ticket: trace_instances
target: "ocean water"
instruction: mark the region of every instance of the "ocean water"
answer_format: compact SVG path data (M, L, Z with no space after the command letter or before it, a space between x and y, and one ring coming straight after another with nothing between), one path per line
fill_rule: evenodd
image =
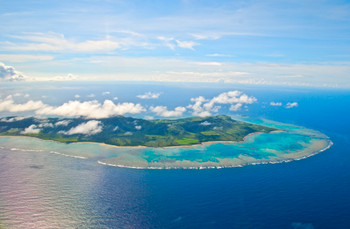
M174 102L174 106L182 105L191 96L205 95L209 97L228 90L239 89L258 98L258 103L239 113L259 120L263 118L305 127L319 131L329 137L334 144L330 149L308 158L287 163L251 165L242 167L219 169L187 170L156 170L123 168L101 165L88 155L82 158L61 155L38 148L33 151L9 148L2 144L0 151L0 227L11 228L350 228L350 123L348 119L350 112L347 106L350 102L350 91L279 88L263 88L228 86L185 88L180 85L171 85L166 88L162 85L147 85L148 90L164 90L163 97L171 97L180 90L183 96ZM296 101L300 104L297 108L269 107L268 102L278 100L285 103ZM39 97L41 91L36 91ZM161 104L166 100L156 102ZM139 84L136 88L142 88Z

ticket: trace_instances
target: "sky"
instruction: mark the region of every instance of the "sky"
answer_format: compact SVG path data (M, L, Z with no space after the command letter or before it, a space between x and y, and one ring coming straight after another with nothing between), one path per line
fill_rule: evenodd
M94 1L89 0L66 1L14 0L8 1L0 0L0 80L5 81L48 81L99 80L197 82L217 82L251 84L350 88L350 2L337 0L327 1L322 0L286 1L271 0L263 1L245 0L232 1L176 0L169 1L107 0Z

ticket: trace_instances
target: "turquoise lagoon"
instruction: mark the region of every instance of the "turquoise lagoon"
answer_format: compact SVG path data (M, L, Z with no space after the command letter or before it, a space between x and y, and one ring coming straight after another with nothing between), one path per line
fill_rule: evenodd
M13 151L23 151L39 153L51 153L81 159L85 159L94 160L98 163L111 166L124 167L143 169L173 169L177 168L192 169L236 167L252 164L259 164L288 162L294 160L299 160L314 155L327 149L332 145L332 141L325 135L317 131L302 127L273 121L264 119L252 119L241 117L233 117L237 120L263 125L281 130L270 133L257 133L246 137L244 142L228 142L204 143L200 145L177 147L154 148L146 147L118 147L93 143L75 143L67 144L27 137L0 137L0 144L1 148Z

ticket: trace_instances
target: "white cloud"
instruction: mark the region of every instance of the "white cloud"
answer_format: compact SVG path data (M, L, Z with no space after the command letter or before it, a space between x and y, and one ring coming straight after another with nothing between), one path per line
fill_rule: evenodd
M201 123L200 124L200 125L207 126L211 125L213 123L207 122L209 121L205 121Z
M38 127L43 128L43 127L46 128L50 128L48 127L52 128L55 126L51 123L42 123L38 125Z
M95 94L92 94L92 93L86 96L89 98L91 98L95 97Z
M40 132L42 130L38 128L37 127L37 126L33 124L28 127L24 129L24 131L19 132L22 134L36 134Z
M191 98L191 100L195 104L191 104L186 107L193 110L193 115L198 116L204 117L205 116L210 116L212 112L218 112L218 110L222 107L217 105L218 104L231 104L230 110L232 111L236 111L240 109L241 108L243 104L251 104L257 101L256 97L246 95L239 91L228 91L230 92L225 92L218 95L209 100L205 98L202 96L200 96L196 98Z
M217 34L191 34L195 39L200 40L216 40L220 38L221 36Z
M70 101L65 103L60 106L54 107L56 106L46 106L40 109L35 112L40 115L47 115L70 116L82 116L88 118L106 118L118 115L131 114L136 114L146 110L140 104L128 103L127 102L123 103L114 104L111 100L105 100L103 104L102 104L95 100L91 101L82 102L78 101Z
M155 107L151 106L150 109L152 112L156 113L157 116L166 117L171 117L182 116L183 114L186 110L186 108L181 106L177 107L173 110L168 110L166 106L157 106Z
M223 130L223 129L222 125L221 127L214 126L216 127L213 127L213 130Z
M118 97L114 97L113 100L118 100Z
M194 62L192 63L197 65L204 66L222 66L223 64L224 63L216 62Z
M214 54L208 54L205 56L214 57L232 57L232 55L226 54L212 53Z
M106 91L101 94L103 95L109 95L111 93L108 91Z
M49 80L52 81L68 81L77 80L78 78L77 76L70 73L69 74L61 76L55 76L50 78Z
M76 98L80 98L80 95L77 94L73 96Z
M16 104L12 98L12 96L7 96L4 100L0 100L0 111L16 112L35 111L36 114L41 115L73 116L82 116L88 118L106 118L118 115L131 114L135 114L140 113L147 110L139 104L129 103L127 102L115 104L110 100L105 100L102 104L95 100L82 102L76 100L74 101L69 101L65 103L60 106L52 106L45 104L41 101L33 101L31 100L25 103L21 104Z
M61 120L63 121L59 121L55 123L55 126L68 126L70 122L71 124L71 121L69 120Z
M4 118L0 119L0 121L5 122L11 122L20 121L25 119L28 117L24 117L18 116L16 117L8 118Z
M22 81L26 79L26 76L25 76L21 73L17 71L14 67L10 66L6 66L5 64L0 62L0 82L1 80L6 81Z
M172 50L174 50L176 45L174 43L174 38L170 37L168 37L158 36L157 39L163 42L165 46L169 47Z
M46 106L45 104L44 104L40 101L35 101L31 100L23 104L16 104L12 98L12 96L8 96L10 97L5 98L5 100L0 100L0 111L17 112L32 111L37 110Z
M0 54L0 61L17 62L37 61L46 61L53 60L54 58L53 56L43 55L32 55L14 54Z
M108 37L103 40L87 40L80 42L75 41L66 39L63 34L60 34L51 32L49 33L27 33L26 35L18 36L11 36L14 38L25 41L25 43L16 42L18 43L9 43L6 47L7 49L17 51L17 50L24 51L48 51L52 52L63 51L88 52L105 52L112 51L121 47L121 42L114 41Z
M138 125L136 126L135 127L136 130L141 130L142 128L142 126Z
M194 50L193 46L199 45L199 43L191 41L184 41L176 40L172 37L170 37L158 36L157 39L163 42L164 45L168 47L172 50L173 50L177 47Z
M189 49L194 50L194 48L193 47L197 45L198 45L200 44L192 41L182 41L176 40L177 46L181 48Z
M280 102L270 102L270 105L273 106L281 106L284 105Z
M335 87L350 88L348 77L350 70L350 66L348 62L331 62L311 64L292 64L268 63L264 62L254 63L244 62L246 63L216 61L194 60L184 59L180 57L134 57L106 56L97 55L77 58L72 59L70 71L79 72L91 63L96 62L92 69L90 65L88 73L79 73L79 79L84 80L117 80L179 82L218 82L261 85L277 85L300 86L323 87ZM56 75L48 75L45 73L41 73L40 66L34 70L32 65L28 63L28 65L23 65L23 69L26 69L30 75L35 75L35 80L40 80L47 81ZM57 60L49 61L50 68L59 70L64 62ZM304 77L292 78L286 78L286 77L300 74ZM96 71L103 67L103 72ZM137 64L138 68L134 68ZM175 41L172 41L175 45Z
M286 106L287 109L294 108L292 107L297 107L298 105L298 103L296 102L288 102Z
M205 116L210 116L211 114L211 113L203 108L203 103L207 101L209 101L202 96L200 96L196 98L191 98L191 101L195 103L190 105L189 105L186 107L193 110L193 115L198 116L204 117Z
M135 96L141 99L158 99L161 94L162 93L147 92L144 94Z
M75 127L74 127L67 131L66 132L62 131L60 132L67 135L80 134L90 135L94 135L98 133L102 132L102 128L101 121L91 120L89 121L81 124Z
M231 111L237 111L241 109L242 105L241 103L236 103L238 104L231 105L229 109Z

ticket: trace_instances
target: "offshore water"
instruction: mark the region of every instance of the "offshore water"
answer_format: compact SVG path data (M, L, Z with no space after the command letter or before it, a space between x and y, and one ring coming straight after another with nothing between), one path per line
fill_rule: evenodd
M350 92L344 91L301 89L290 90L246 88L242 90L257 97L260 103L244 113L251 117L264 118L297 125L320 131L330 137L334 144L331 148L312 157L288 163L253 165L235 168L200 170L154 170L122 168L101 165L87 155L82 158L69 157L41 150L28 151L4 147L0 151L0 225L9 228L211 228L219 227L224 228L350 228L350 171L348 167L350 160L350 125L348 119L350 112L346 105L350 103ZM298 101L299 107L295 109L287 109L264 106L264 102L273 101L277 98L286 101ZM219 88L209 89L205 88L202 93L214 93L225 89Z

